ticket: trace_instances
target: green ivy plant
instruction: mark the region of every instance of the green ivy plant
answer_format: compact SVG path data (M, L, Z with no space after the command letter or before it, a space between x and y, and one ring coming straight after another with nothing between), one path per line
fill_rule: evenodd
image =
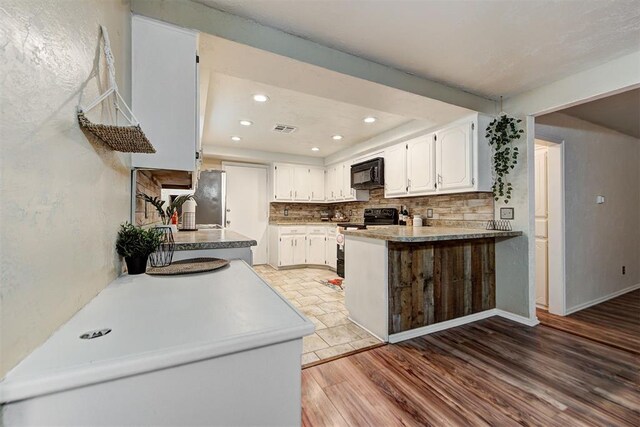
M161 243L164 235L162 230L154 228L143 229L126 222L121 225L116 242L116 248L119 255L128 258L142 258L146 257L155 251Z
M175 212L188 200L193 199L193 194L180 195L173 200L166 208L164 207L165 201L158 198L150 196L144 193L138 193L136 197L140 198L154 206L158 212L164 225L169 225L172 217Z
M511 170L515 168L519 154L518 147L513 147L513 141L521 138L524 130L519 128L520 119L513 118L503 114L490 122L486 129L486 136L493 151L493 175L494 181L492 188L495 200L498 201L503 198L506 205L512 197L513 188L512 183L508 180L508 176Z

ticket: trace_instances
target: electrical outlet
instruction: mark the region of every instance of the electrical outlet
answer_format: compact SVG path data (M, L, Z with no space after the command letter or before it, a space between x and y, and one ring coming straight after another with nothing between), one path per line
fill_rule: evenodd
M626 273L626 266L622 266L622 274L625 275Z
M429 209L431 208L427 209L427 218L433 218L433 209Z
M285 208L284 211L284 216L288 216L289 211L288 208Z

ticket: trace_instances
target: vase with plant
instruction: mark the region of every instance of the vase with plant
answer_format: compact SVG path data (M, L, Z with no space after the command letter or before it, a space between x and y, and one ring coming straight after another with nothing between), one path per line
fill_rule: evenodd
M171 219L187 200L193 199L193 194L179 195L165 207L165 201L160 199L156 196L152 197L144 193L138 193L137 197L154 206L159 214L163 225L169 226L171 223Z
M520 139L524 131L518 127L522 120L507 116L506 114L502 114L490 122L486 129L486 137L493 150L493 163L492 168L494 181L492 187L494 198L497 201L504 197L504 203L508 204L512 197L513 186L508 177L510 171L514 169L517 163L519 152L518 147L513 147L513 141Z
M145 273L148 259L150 254L156 251L162 240L163 234L161 230L154 228L143 229L127 222L122 224L118 233L116 244L116 248L119 255L125 258L127 266L128 273L132 275Z

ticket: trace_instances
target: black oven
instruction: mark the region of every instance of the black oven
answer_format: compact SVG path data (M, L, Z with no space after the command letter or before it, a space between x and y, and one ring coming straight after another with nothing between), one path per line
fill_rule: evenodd
M351 188L358 190L366 190L384 187L384 159L380 157L355 164L351 166Z

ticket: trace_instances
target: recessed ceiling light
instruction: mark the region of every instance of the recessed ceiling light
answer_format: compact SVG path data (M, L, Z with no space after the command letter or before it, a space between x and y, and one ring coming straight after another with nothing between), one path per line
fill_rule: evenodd
M232 136L231 139L236 142L237 142L241 141L241 137L237 136Z
M253 97L254 101L259 102L265 102L269 100L269 97L263 94L255 94Z
M332 138L334 140L339 140L343 139L343 136L341 135L333 135Z
M320 150L318 147L314 147L310 149L313 151L317 151L316 152Z
M377 119L375 117L369 116L367 117L366 117L362 120L366 123L374 123Z
M240 120L239 123L244 126L250 126L254 123L248 120Z

